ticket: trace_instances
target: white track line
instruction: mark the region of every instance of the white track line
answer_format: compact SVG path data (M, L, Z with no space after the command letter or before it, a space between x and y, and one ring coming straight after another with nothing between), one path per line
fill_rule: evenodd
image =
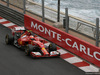
M86 66L84 67L79 67L80 69L86 72L91 72L91 70L87 68L90 66Z
M5 19L0 19L0 22L4 22L8 20Z
M75 63L76 63L84 61L77 57L69 57L71 58L63 59L66 61L72 64Z
M88 66L80 67L79 68L86 72L99 72L99 68L96 67L92 65Z
M88 66L80 67L79 68L85 71L86 72L99 72L99 69L92 65ZM85 70L88 69L90 71Z
M57 51L59 51L61 55L64 54L68 53L68 52L62 49L58 49Z
M2 24L7 27L15 25L14 23L8 23L6 24Z

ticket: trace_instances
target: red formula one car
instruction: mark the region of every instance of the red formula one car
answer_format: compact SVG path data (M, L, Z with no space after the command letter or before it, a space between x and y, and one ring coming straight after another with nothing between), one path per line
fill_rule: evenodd
M45 40L42 39L37 37L29 30L27 30L23 27L14 27L16 28L12 29L12 34L10 35L7 34L5 38L6 45L7 44L12 44L19 48L24 49L25 50L25 54L27 55L31 55L33 57L55 57L60 56L60 54L57 50L57 49L56 45L52 43L48 46L44 45L45 41Z

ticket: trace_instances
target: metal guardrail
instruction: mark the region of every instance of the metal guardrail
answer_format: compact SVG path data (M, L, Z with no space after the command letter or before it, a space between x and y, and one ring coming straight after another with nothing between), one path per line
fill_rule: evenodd
M1 4L0 5L0 16L5 18L10 21L16 24L22 26L20 25L24 25L24 14L17 11L8 7Z

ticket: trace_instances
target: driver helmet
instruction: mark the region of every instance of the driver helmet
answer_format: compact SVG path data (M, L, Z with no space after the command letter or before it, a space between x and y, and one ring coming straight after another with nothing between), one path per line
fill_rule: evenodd
M31 40L34 40L34 36L32 34L30 37Z

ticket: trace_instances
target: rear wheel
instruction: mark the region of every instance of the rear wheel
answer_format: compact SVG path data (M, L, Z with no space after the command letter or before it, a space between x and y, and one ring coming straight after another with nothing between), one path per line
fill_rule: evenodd
M48 48L49 49L49 53L52 51L57 51L57 48L55 44L53 43L51 43Z
M33 50L34 48L34 46L33 46L29 44L28 44L25 49L25 53L28 57Z
M13 36L12 35L8 35L8 33L5 38L5 42L8 46L8 44L13 44L14 40Z

